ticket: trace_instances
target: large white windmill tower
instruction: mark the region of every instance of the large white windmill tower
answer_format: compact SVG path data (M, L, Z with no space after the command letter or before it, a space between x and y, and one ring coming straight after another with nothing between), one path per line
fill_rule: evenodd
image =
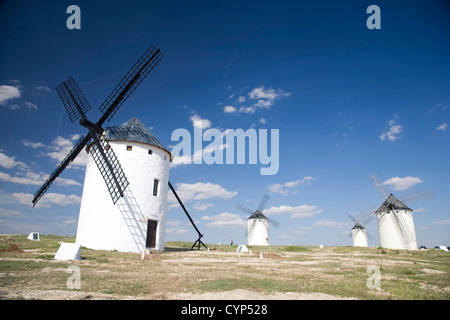
M103 181L102 175L94 160L95 153L90 152L91 146L86 147L89 155L86 171L79 216L76 243L91 249L110 250L117 250L123 252L142 252L147 248L159 250L163 250L164 242L170 162L172 158L171 154L147 129L138 119L134 118L119 126L107 128L104 137L114 151L129 181L129 185L125 191L123 197L119 198L115 205L111 200L110 195Z
M147 50L125 75L99 108L102 114L99 120L95 123L88 120L86 114L91 107L75 80L71 77L55 88L72 122L79 120L80 125L87 129L88 133L80 138L63 160L35 193L32 202L34 207L57 178L63 172L85 147L89 154L86 172L76 240L78 244L95 249L141 252L146 248L160 250L164 248L165 219L167 204L167 195L169 186L197 232L199 237L192 247L207 246L200 240L203 236L198 229L169 181L169 165L173 155L135 118L120 126L103 129L103 124L111 119L124 102L161 60L163 56L161 50L151 45Z
M250 245L261 246L265 246L269 245L269 225L277 228L279 224L278 222L265 216L262 212L264 208L267 203L269 196L265 194L257 209L254 211L243 206L239 204L238 208L246 212L251 214L247 221L247 229L245 235L247 238L247 244Z
M407 206L401 201L391 194L390 194L380 207L376 212L380 245L381 247L393 249L400 249L413 250L418 249L412 211L412 209Z
M383 185L375 174L371 173L369 177L383 198L383 202L379 208L367 214L351 217L355 222L366 223L376 215L377 219L380 246L385 248L394 249L414 250L417 249L417 243L412 211L405 203L412 202L424 199L429 199L434 197L433 191L423 191L405 195L400 199L396 198L392 193L388 196L383 187Z

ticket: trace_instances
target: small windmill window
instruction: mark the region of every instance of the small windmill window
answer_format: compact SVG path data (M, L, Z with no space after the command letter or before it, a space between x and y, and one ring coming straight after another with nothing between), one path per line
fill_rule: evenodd
M154 154L153 153L153 152L150 148L148 151L149 156L150 155Z
M158 179L154 179L153 192L153 196L158 196L158 191L159 181Z
M127 151L132 151L132 146L127 145L126 148Z

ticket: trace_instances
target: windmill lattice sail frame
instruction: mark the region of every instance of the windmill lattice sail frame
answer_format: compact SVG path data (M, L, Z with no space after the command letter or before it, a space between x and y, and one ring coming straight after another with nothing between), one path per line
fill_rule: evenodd
M93 141L95 147L92 147L94 160L101 172L110 193L111 198L114 204L122 196L124 191L128 185L128 181L113 151L103 139L103 130L102 126L105 121L110 120L130 95L163 58L161 50L151 45L136 63L132 67L101 105L99 110L103 113L99 120L95 123L88 120L85 114L91 109L91 107L75 80L71 77L55 88L61 99L71 121L79 120L80 124L88 129L89 133L78 140L72 149L64 159L35 193L32 202L34 207L48 189L53 182L62 172L77 156L86 145Z
M402 215L396 213L399 207L405 209L412 210L405 205L405 204L434 198L434 193L430 190L425 190L404 195L397 199L391 192L388 196L387 191L383 188L383 184L375 173L370 173L369 179L383 199L383 202L380 207L367 213L362 214L355 216L349 216L356 223L363 225L367 224L374 216L379 215L379 223L381 223L388 218L388 212L393 212L389 216L396 231L403 248L407 249L409 244L413 243L417 240Z

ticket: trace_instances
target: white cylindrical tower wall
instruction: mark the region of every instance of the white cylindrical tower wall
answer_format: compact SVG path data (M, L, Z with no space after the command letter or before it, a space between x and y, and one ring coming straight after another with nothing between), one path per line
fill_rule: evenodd
M417 244L414 223L412 214L411 210L393 210L377 214L378 230L379 236L380 246L384 248L395 249L402 249L413 250L417 249ZM398 222L395 221L399 221L409 230L408 234L412 237L413 241L409 243L406 243L400 234L402 233L398 226ZM392 215L399 215L398 219ZM408 235L403 238L408 238Z
M147 238L147 228L150 220L156 221L156 235L153 249L160 250L164 249L170 157L169 152L158 147L139 142L121 141L108 141L117 157L128 180L129 184L122 198L114 205L102 176L90 154L88 158L79 217L76 243L89 248L101 250L117 250L123 252L142 252L146 248ZM157 194L153 195L155 180L158 180Z
M366 229L362 228L353 228L352 230L352 234L353 246L356 247L368 247L367 234Z
M261 219L255 218L257 219L249 219L247 220L248 228L248 240L248 245L258 245L262 246L269 245L268 238L268 220L266 219Z

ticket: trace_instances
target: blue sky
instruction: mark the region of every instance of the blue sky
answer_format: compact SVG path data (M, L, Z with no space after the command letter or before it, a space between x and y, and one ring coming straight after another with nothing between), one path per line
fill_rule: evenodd
M207 243L245 243L245 225L248 215L235 207L239 203L255 209L265 193L271 195L264 213L281 224L269 231L270 244L329 245L351 245L350 231L353 224L347 215L367 212L378 207L382 200L367 176L375 171L388 191L399 197L412 192L432 189L436 198L411 204L419 246L450 245L450 150L449 146L450 128L450 4L445 1L156 1L1 1L0 9L0 233L27 233L35 231L45 234L75 235L83 180L86 155L82 153L51 187L35 208L30 207L32 195L63 158L85 128L71 123L54 88L72 75L93 107L87 117L95 122L101 115L98 107L133 64L152 43L162 49L164 59L125 103L108 125L119 125L136 116L165 145L171 148L178 142L171 141L172 131L181 128L194 132L193 120L203 120L204 128L231 129L279 129L279 169L276 175L260 175L261 164L173 164L169 179L177 189ZM196 233L181 209L170 196L166 240L196 241ZM81 8L81 30L68 30L66 8L74 3ZM373 4L379 5L381 13L381 29L368 29L366 8ZM366 227L373 238L369 245L378 245L376 223L373 219Z

